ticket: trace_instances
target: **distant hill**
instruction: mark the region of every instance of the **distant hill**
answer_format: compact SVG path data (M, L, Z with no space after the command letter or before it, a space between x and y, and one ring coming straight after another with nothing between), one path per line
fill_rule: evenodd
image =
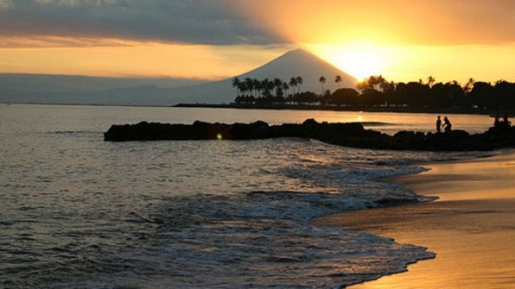
M168 89L174 87L189 86L207 82L205 80L170 78L134 78L96 77L72 75L19 74L0 74L0 102L9 103L43 103L66 104L127 104L125 97L117 95L117 92L128 90L133 94L139 92L145 95L147 91ZM114 97L109 97L112 91Z
M167 88L193 85L208 82L205 80L170 78L118 77L97 77L73 75L56 75L34 74L0 74L0 89L21 90L29 92L47 91L50 92L81 92L96 92L118 88L126 88L138 86L148 86L153 85L157 87Z
M82 104L138 105L161 105L166 106L180 103L201 104L227 104L233 102L236 96L236 90L232 85L233 77L223 80L179 87L163 88L151 82L147 84L137 82L132 86L125 85L117 87L93 91L89 91L85 89L74 91L67 90L62 88L52 91L48 84L42 86L47 90L19 90L14 87L7 89L0 87L0 101L5 102L67 103ZM301 76L303 78L302 91L310 90L317 93L321 91L320 77L324 76L327 80L324 88L333 90L337 88L334 78L338 75L342 77L341 87L355 87L357 83L356 79L306 50L298 49L289 52L249 72L236 76L241 79L250 78L262 80L266 78L271 79L278 78L284 81L288 82L291 77Z

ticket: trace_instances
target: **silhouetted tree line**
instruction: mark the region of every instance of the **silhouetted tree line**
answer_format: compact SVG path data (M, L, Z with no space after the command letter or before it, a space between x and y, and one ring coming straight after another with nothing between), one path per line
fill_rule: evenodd
M238 79L237 77L233 79L232 85L238 90L238 95L234 101L238 104L283 104L289 102L293 102L293 97L300 97L298 96L306 93L304 92L300 93L301 86L303 83L303 78L299 76L293 77L287 82L277 78L271 80L266 78L262 80L247 78L243 80ZM291 93L287 95L288 89L292 89Z
M471 78L464 86L456 81L444 83L436 82L434 77L430 77L425 81L396 83L392 81L387 81L383 76L372 76L359 83L355 88L339 88L332 92L325 89L326 78L322 76L319 80L321 87L321 94L310 91L301 91L302 77L293 77L287 82L277 79L270 80L268 79L260 80L248 78L241 80L235 78L232 84L239 91L235 100L235 104L260 105L293 104L300 105L317 105L356 108L380 107L447 108L477 108L494 110L499 109L515 109L515 83L500 80L493 84L481 81L477 82ZM342 80L340 76L336 76L335 81L339 87Z

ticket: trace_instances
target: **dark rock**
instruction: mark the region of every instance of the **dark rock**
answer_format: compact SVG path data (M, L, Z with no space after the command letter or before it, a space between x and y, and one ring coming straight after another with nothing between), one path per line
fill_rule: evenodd
M395 139L396 138L411 138L415 136L415 132L411 131L400 131L394 134Z
M245 140L290 137L311 138L332 144L352 147L376 149L403 150L448 151L490 150L508 147L515 147L515 128L504 129L501 131L497 129L491 129L485 133L470 135L467 131L458 130L441 133L427 133L408 131L401 131L392 136L371 130L367 130L359 123L319 123L312 119L308 119L301 124L294 124L270 125L266 122L260 121L248 124L236 123L231 125L220 123L211 123L196 121L192 125L152 123L142 122L132 125L112 125L104 135L104 141L139 141L162 140L207 140L211 139L226 140Z
M312 118L308 119L306 119L303 123L303 125L318 125L318 121L317 123L316 120Z

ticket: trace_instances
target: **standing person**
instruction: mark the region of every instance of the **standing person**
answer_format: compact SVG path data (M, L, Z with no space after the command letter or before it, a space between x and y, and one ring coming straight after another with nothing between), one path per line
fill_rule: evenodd
M499 113L497 113L495 117L494 123L494 127L498 128L499 126L500 128L501 123Z
M441 128L442 124L441 118L442 117L438 116L436 122L436 130L437 132L441 132Z
M511 124L511 123L508 119L508 114L505 113L503 119L504 126L507 128L510 128Z
M450 132L452 127L452 125L448 118L446 117L444 117L444 125L443 125L445 129L445 132Z

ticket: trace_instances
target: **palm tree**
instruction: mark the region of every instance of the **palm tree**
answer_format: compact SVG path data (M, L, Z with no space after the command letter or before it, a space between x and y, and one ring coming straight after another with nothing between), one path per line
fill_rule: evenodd
M369 86L368 79L366 79L360 82L356 85L356 88L363 93Z
M297 76L296 79L298 87L298 93L300 93L300 89L302 84L303 84L303 78L301 76Z
M434 85L435 81L435 78L433 76L429 76L428 78L428 82L427 83L430 88Z
M378 77L373 75L371 75L368 79L368 84L369 88L374 88L374 87L378 82Z
M325 88L326 78L324 76L321 76L319 79L320 84L321 82L322 88L322 94L321 94L322 96L325 90Z
M269 80L270 79L266 78L262 80L261 83L263 91L262 96L266 98L271 96L271 91L273 90L274 86L274 82Z
M338 87L339 90L340 88L340 84L342 81L342 77L340 75L336 75L338 76L335 76L335 82L337 83Z
M246 92L249 91L249 88L246 82L240 82L239 89L242 95L245 95Z
M283 82L282 85L283 91L287 91L290 87L288 83L287 82Z
M273 81L273 85L275 89L276 93L276 97L282 97L283 95L283 83L280 78L275 78Z
M294 89L298 84L297 78L293 77L291 77L289 83L289 84L292 89L292 95L294 95L295 94Z
M381 91L385 93L393 93L395 89L395 83L393 81L389 82L385 80L380 84Z
M381 75L379 75L376 79L376 85L378 85L382 92L384 92L386 87L387 87L388 83L386 79Z
M252 90L254 90L254 85L252 83L252 78L248 77L244 79L243 82L245 86L245 91L248 91L252 93Z
M464 88L464 91L467 93L471 92L474 86L475 80L476 79L470 78Z
M236 88L237 90L237 96L239 96L241 91L241 82L238 77L235 77L232 82L232 86Z
M254 92L253 96L255 97L259 96L261 89L262 89L260 81L258 79L254 79L252 80L253 90L253 94Z
M276 85L276 93L275 102L278 103L284 103L287 101L287 97L285 97L286 92L289 88L289 87L288 83L284 82L283 81L279 79L278 83Z

